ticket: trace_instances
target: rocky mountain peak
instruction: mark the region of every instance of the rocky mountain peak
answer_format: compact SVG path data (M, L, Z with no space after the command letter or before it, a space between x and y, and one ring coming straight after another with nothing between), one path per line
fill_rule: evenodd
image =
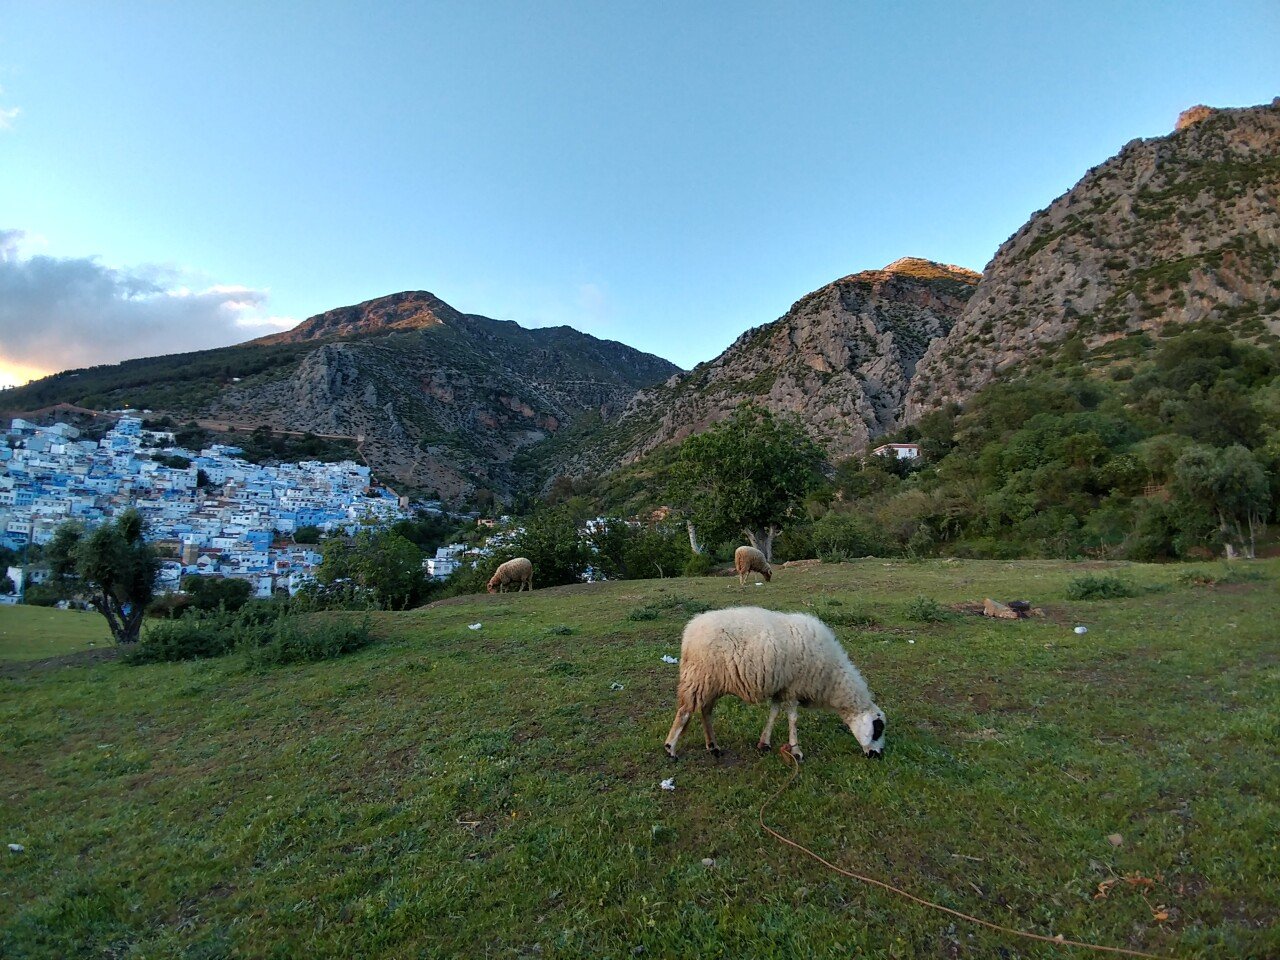
M588 469L635 461L662 444L679 440L728 416L742 401L755 401L773 411L795 414L831 457L840 459L865 449L870 439L896 427L902 410L907 387L928 344L951 329L980 278L972 271L919 258L903 258L882 269L855 273L821 287L797 301L787 313L773 322L747 330L721 355L636 396L623 413L613 434L625 438L625 447L595 450L577 465Z
M463 315L441 299L428 291L406 291L373 299L356 305L337 308L309 318L291 330L261 338L253 342L264 344L295 343L324 339L349 338L429 328L457 319Z
M1175 132L1183 130L1207 119L1214 113L1213 108L1199 104L1188 108L1180 113L1175 124Z
M1245 336L1280 333L1280 101L1268 105L1235 109L1190 108L1179 120L1179 129L1167 136L1130 142L1114 157L1089 171L1074 187L1040 211L1000 247L951 333L929 346L910 391L906 415L908 423L950 401L963 402L989 381L1075 338L1090 349L1130 335L1156 333L1166 325L1217 321Z

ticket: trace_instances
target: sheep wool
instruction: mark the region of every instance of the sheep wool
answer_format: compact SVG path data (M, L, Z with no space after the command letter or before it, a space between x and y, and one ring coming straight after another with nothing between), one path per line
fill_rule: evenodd
M531 562L527 558L517 557L505 562L498 567L486 586L489 593L501 592L505 593L510 584L519 584L518 591L523 591L527 587L531 592L533 588L533 570Z
M863 678L827 625L807 614L781 613L754 607L737 607L700 614L688 622L683 633L675 719L664 746L674 759L678 740L694 712L700 712L708 751L720 755L711 722L717 700L729 694L749 703L770 703L770 713L757 745L762 750L770 749L772 727L782 706L787 707L790 751L798 760L803 758L795 733L799 705L825 707L835 710L856 737L865 755L879 760L884 750L885 714L874 702Z
M762 574L766 582L771 581L772 572L770 565L761 551L753 547L744 545L737 548L734 555L734 563L735 571L739 577L740 585L744 585L745 578L749 573L756 572Z

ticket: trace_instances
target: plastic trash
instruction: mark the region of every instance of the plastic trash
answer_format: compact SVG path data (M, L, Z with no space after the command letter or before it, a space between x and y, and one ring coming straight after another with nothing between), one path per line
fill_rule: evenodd
M660 785L661 789L668 791L675 791L675 782L674 778L669 778L661 781Z
M25 848L22 844L14 843L9 843L8 848L11 852L16 853L20 853L24 852Z
M1086 626L1081 625L1074 628L1074 633L1082 635L1088 632Z
M471 630L478 630L482 628L482 623L478 622L477 623L469 624L468 627Z
M614 691L620 691L624 689L624 685L616 681L610 684L610 689Z
M663 655L661 658L662 661L669 664L675 664L679 662L678 658L668 655Z

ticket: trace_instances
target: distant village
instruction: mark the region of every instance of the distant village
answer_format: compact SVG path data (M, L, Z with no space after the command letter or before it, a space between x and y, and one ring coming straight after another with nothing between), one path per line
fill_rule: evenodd
M173 432L144 429L142 418L125 415L99 440L81 439L80 431L62 422L46 427L15 418L0 445L0 546L21 552L30 544L48 544L59 524L72 519L93 527L132 505L147 521L148 537L165 557L158 587L177 590L183 575L229 576L251 580L256 596L269 597L277 590L295 591L312 576L321 559L317 546L293 543L291 535L305 526L327 533L352 534L363 528L387 525L409 516L409 505L390 490L373 482L367 466L350 462L329 463L316 461L259 466L240 458L241 448L216 444L196 452L177 446ZM44 571L17 566L8 571L17 593L0 601L16 602L28 582L37 582Z

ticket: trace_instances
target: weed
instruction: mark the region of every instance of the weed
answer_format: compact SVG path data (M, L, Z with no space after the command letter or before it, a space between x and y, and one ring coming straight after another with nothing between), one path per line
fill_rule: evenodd
M1072 580L1067 589L1067 597L1072 600L1095 600L1128 598L1137 596L1140 591L1133 585L1113 575L1105 574L1086 574Z
M906 604L905 614L908 619L917 622L941 623L953 619L953 615L934 599L923 595L918 595Z

